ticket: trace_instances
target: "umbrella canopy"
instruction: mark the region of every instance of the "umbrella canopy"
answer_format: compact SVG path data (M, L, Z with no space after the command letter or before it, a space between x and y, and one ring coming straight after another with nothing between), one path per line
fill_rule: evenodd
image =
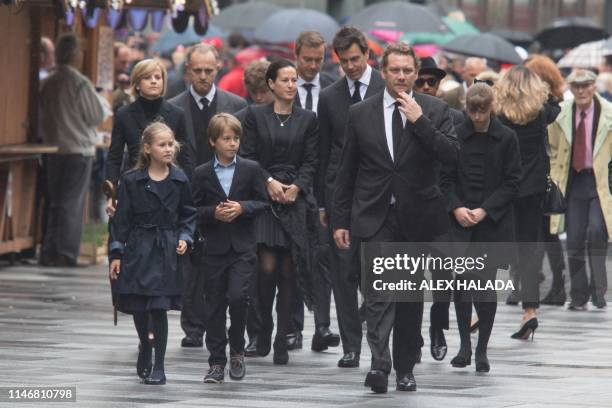
M337 22L327 14L315 10L307 9L285 9L277 12L267 18L255 29L254 36L255 40L266 43L289 43L294 41L302 31L311 30L319 31L328 43L331 43L336 32L340 28Z
M585 17L571 17L557 20L537 34L535 39L541 43L543 49L558 49L573 48L583 43L605 39L607 36L605 31L597 23L590 19Z
M281 7L273 4L262 2L246 2L232 5L221 10L218 15L212 17L211 22L217 26L229 32L235 31L238 32L252 32L267 18L271 15L281 10Z
M560 59L557 65L560 68L598 68L603 61L604 56L603 47L605 40L596 41L582 44L567 53L564 57Z
M612 36L606 41L605 41L602 47L603 49L603 55L605 56L612 55Z
M449 17L445 17L442 19L452 32L448 33L415 32L405 33L401 38L401 40L413 45L422 44L432 44L441 45L447 43L453 39L460 35L475 34L480 32L477 28L470 23L465 21L460 21Z
M198 35L195 31L192 23L190 23L186 30L181 33L176 33L173 29L169 28L165 29L152 47L152 52L161 53L171 52L180 45L187 46L201 42L203 39L211 37L222 37L226 35L221 29L211 24L208 28L206 35L202 36Z
M513 45L499 37L489 33L474 34L461 36L443 45L442 49L451 52L465 55L485 58L501 62L513 64L522 64L522 59L515 50Z
M397 1L376 3L364 8L348 20L348 24L354 25L364 31L379 30L383 29L404 32L425 32L446 33L450 32L449 27L436 15L428 8L420 5Z
M489 33L496 35L513 44L527 49L534 40L533 36L527 33L519 31L509 30L494 30Z

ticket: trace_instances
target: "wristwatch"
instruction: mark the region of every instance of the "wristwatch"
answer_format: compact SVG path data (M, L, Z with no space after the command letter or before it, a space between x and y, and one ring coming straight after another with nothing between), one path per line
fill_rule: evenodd
M274 180L273 177L272 178L271 176L266 179L266 184L269 184Z

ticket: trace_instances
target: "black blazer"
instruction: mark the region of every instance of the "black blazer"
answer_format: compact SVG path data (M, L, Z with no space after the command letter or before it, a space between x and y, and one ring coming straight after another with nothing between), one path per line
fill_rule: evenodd
M320 72L319 75L319 79L321 87L321 91L334 83L334 79L328 74L324 72ZM295 105L299 107L304 108L301 104L300 100L299 93L296 93L294 100ZM320 99L320 92L319 94L319 101Z
M228 197L222 188L214 169L214 159L196 168L194 172L193 188L194 204L197 208L201 233L205 239L204 254L219 255L226 254L230 249L239 252L255 251L256 247L254 224L254 214L268 207L267 193L258 163L236 156L236 167ZM215 206L229 199L241 203L243 214L230 223L220 221L215 218Z
M313 180L318 165L317 152L318 124L315 113L298 107L294 105L291 119L288 124L292 137L291 145L286 156L285 164L295 169L295 176L292 183L298 186L303 193L311 193ZM273 103L268 105L248 106L244 122L243 139L241 146L241 155L245 157L259 162L263 170L263 181L271 176L275 177L274 171L271 171L270 166L274 152L275 134L279 123L274 113Z
M351 99L347 78L341 78L319 93L318 110L319 130L319 165L315 185L315 196L320 207L331 208L333 191L343 145L345 131ZM370 81L365 95L366 99L382 91L386 85L377 69L372 69Z
M383 106L383 91L376 95L350 108L341 160L335 186L331 221L333 229L349 229L355 236L366 239L374 235L383 224L390 206L391 196L395 197L399 224L402 234L407 241L430 241L447 231L449 223L446 208L446 202L439 187L435 166L436 161L451 164L456 163L459 146L447 104L437 98L414 92L414 98L423 109L423 116L413 124L408 123L393 162L386 142Z
M514 131L503 125L496 117L492 116L490 126L486 136L487 140L484 161L484 179L482 192L483 202L472 208L483 208L487 213L485 219L477 225L480 239L486 238L489 242L503 241L510 242L514 241L515 233L515 225L513 211L513 202L518 196L521 179L521 163L518 140ZM470 236L475 227L465 228L458 224L452 212L455 208L468 207L465 200L468 195L469 179L468 172L470 168L470 145L474 140L474 130L472 121L468 119L456 128L460 145L459 158L455 165L443 166L440 185L448 201L448 209L452 221L454 238L463 241L470 241Z
M120 177L124 148L127 144L129 159L129 169L133 168L136 163L144 129L152 122L146 116L139 99L132 103L119 109L114 117L112 133L106 168L106 178L116 185ZM183 110L163 100L159 110L159 116L173 131L177 140L182 147L177 159L179 165L190 179L196 152L191 148L193 145Z
M186 127L191 141L194 154L194 164L195 162L195 152L197 151L196 142L196 137L207 137L207 135L194 135L193 122L191 111L190 98L192 98L190 91L188 89L172 99L171 98L168 102L183 109L188 126ZM235 113L246 106L246 101L242 98L238 96L220 89L221 88L216 87L215 100L216 98L216 113Z

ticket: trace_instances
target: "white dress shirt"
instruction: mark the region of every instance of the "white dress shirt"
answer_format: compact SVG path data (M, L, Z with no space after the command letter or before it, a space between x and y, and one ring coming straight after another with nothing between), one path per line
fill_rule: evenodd
M195 91L194 87L191 85L189 89L192 96L196 102L200 110L202 110L204 106L203 105L201 101L201 98L205 97L208 101L208 105L209 107L214 98L216 93L216 88L214 84L213 84L210 90L207 95L201 95Z
M313 110L316 114L317 111L319 96L321 89L320 78L320 74L317 74L315 78L311 81L306 81L302 78L298 77L297 85L299 98L301 106L305 109L306 105L307 91L303 86L304 84L309 83L313 85L311 90L312 98L312 104Z
M361 100L364 100L370 82L372 70L371 66L367 65L366 69L358 81L360 82L360 90ZM355 89L355 81L346 76L348 83L349 89L349 93L352 97Z
M392 159L394 160L393 142L392 127L392 119L395 106L396 99L394 98L388 93L387 88L385 88L383 98L384 117L385 127L385 134L388 148ZM400 109L400 113L402 120L403 126L407 125L406 124L406 117L404 113ZM413 95L412 90L409 95L411 98Z

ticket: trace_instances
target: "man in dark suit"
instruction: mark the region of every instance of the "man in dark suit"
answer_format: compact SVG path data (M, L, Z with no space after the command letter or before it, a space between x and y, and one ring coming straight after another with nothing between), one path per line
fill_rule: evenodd
M210 119L218 112L234 113L246 106L246 102L240 97L216 88L214 82L220 65L218 53L214 46L207 44L198 44L190 49L186 56L185 68L190 82L189 89L168 101L183 109L185 113L187 124L188 139L194 141L195 159L195 167L213 159L214 154L209 144L206 133ZM200 253L197 249L193 254L191 264L185 261L185 291L183 295L183 309L181 315L181 326L186 335L180 344L184 347L202 347L205 328L203 290L204 292L204 277L202 271L198 270Z
M298 79L297 85L298 91L295 98L296 105L308 110L316 112L321 90L332 84L334 80L327 74L320 71L325 57L325 40L320 33L313 31L306 31L301 33L296 40L295 50ZM316 287L314 292L318 297L314 307L315 332L313 336L311 347L312 351L323 351L330 347L338 346L340 342L340 336L331 332L330 327L331 283L329 265L329 244L327 236L327 228L321 225L319 229L319 241L318 275L315 281ZM302 348L302 333L304 326L304 307L302 297L298 290L292 314L293 331L287 336L289 350Z
M433 292L433 303L430 310L430 352L433 358L438 361L443 360L447 352L447 344L445 338L444 331L449 329L450 290L448 291L437 291ZM440 85L440 81L446 76L446 72L438 67L434 59L430 57L425 57L420 60L420 66L414 86L414 91L435 97L438 97L438 90ZM443 280L452 279L451 271L439 269L434 269L431 271L433 280ZM451 115L454 126L457 127L463 122L464 118L463 112L449 106L449 111Z
M328 215L332 207L332 195L344 139L344 133L348 111L350 106L383 90L384 82L379 72L367 64L369 51L367 41L363 33L354 27L344 27L337 32L332 45L339 58L341 66L346 75L320 92L318 107L319 129L319 154L320 164L315 183L315 194L320 207L320 219L323 226L328 227ZM333 242L332 231L329 229L331 275L339 327L343 348L343 356L338 363L338 367L358 367L359 363L362 339L362 326L359 314L358 297L358 289L360 278L358 247L354 247L347 251L339 251Z
M412 49L405 43L389 44L384 53L381 65L386 88L370 99L351 107L345 134L345 140L334 193L332 224L335 242L341 250L359 246L360 241L389 242L393 241L416 242L429 242L448 231L449 221L446 211L446 203L439 188L436 173L436 162L452 164L457 160L458 144L448 106L437 98L413 92L412 88L418 74L418 61ZM367 338L372 354L371 369L364 383L377 393L387 392L387 381L392 363L389 350L390 333L393 328L393 365L397 374L397 391L416 391L416 384L412 371L423 343L421 332L423 302L377 302L366 299Z

